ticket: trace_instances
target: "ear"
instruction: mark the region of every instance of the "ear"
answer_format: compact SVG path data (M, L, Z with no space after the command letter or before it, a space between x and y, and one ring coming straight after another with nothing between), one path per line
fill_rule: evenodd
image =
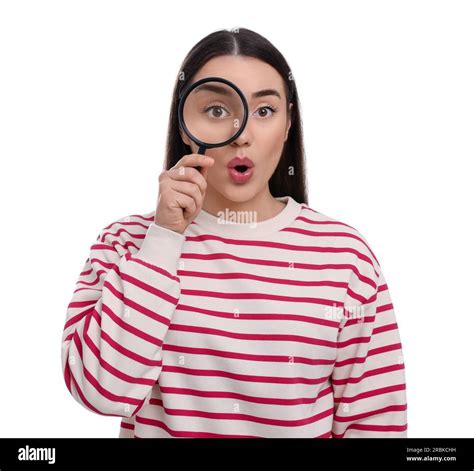
M288 137L289 130L291 126L292 122L292 111L293 103L290 103L289 107L287 129L286 128L285 141L286 141Z

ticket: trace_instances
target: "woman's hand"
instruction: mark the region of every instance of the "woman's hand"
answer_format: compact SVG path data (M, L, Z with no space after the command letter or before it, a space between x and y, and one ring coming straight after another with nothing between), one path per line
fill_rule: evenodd
M154 222L156 224L175 231L182 234L190 223L194 220L201 210L207 186L207 174L208 168L214 164L214 158L200 154L189 154L184 156L177 162L175 166L168 170L164 170L159 177L159 192L156 212ZM201 172L194 167L201 167Z

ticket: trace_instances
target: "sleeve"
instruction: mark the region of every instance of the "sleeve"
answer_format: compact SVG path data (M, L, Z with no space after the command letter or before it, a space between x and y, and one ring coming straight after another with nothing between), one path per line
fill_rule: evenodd
M175 275L185 236L151 222L139 249L133 255L127 250L121 257L118 250L124 247L117 242L106 243L105 231L111 226L103 229L90 249L90 254L79 276L67 313L62 338L62 369L66 385L73 398L86 408L96 413L109 416L131 417L135 415L149 397L162 369L162 344L180 295L180 279Z
M332 430L333 438L390 438L407 436L407 408L405 372L401 341L393 305L386 281L379 266L378 276L373 283L375 292L367 298L357 299L356 289L349 289L338 335L336 360L332 375L332 381L335 406ZM360 280L353 284L360 286Z

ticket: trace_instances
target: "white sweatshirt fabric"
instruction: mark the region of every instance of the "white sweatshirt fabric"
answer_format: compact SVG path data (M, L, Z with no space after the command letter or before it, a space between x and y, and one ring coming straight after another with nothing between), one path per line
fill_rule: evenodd
M365 237L355 229L287 196L278 198L287 205L276 217L257 223L232 219L228 214L216 216L202 210L182 235L153 223L155 212L124 217L103 228L90 249L68 307L62 339L62 363L65 382L72 397L92 413L120 417L120 438L182 437L243 437L266 438L299 437L341 438L407 437L407 408L405 373L401 341L390 293L380 266Z

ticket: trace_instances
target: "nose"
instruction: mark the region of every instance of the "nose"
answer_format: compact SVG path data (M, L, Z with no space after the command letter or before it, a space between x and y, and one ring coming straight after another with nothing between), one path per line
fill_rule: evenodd
M252 137L251 127L250 120L248 120L244 129L240 135L231 143L231 145L241 147L250 145Z

